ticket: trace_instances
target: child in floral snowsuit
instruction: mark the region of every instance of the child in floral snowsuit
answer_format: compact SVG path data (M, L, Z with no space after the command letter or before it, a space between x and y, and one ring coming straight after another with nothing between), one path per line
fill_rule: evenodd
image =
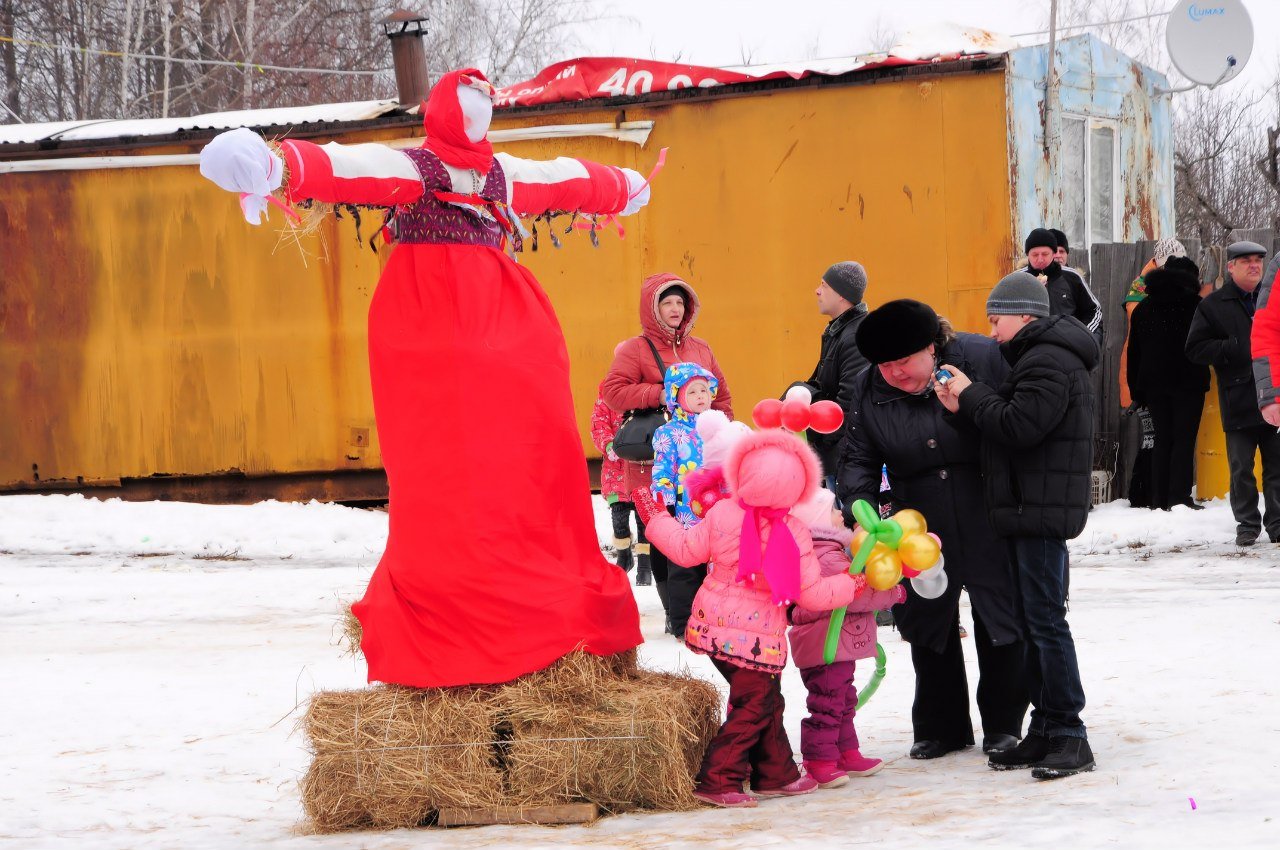
M652 473L651 493L656 501L665 507L687 529L700 520L693 510L684 483L686 476L701 466L703 457L703 441L696 428L696 416L710 408L718 389L719 382L711 372L695 363L681 362L669 366L664 377L664 400L671 419L654 433L653 443L655 455ZM706 564L691 568L669 571L665 589L667 598L668 630L679 639L683 637L694 597L706 574Z

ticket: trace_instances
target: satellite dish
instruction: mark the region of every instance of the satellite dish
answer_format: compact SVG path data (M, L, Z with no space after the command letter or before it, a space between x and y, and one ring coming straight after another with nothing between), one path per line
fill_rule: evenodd
M1254 39L1252 22L1242 0L1181 0L1169 14L1166 30L1166 44L1172 62L1179 72L1195 83L1213 87L1234 78L1243 70L1251 54Z

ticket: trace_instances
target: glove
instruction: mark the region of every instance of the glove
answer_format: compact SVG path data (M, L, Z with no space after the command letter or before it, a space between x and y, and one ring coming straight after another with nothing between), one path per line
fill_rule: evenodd
M856 575L851 576L855 586L855 598L859 597L868 592L868 585L865 575L860 573Z
M200 173L225 190L238 193L242 196L242 207L247 223L258 225L268 202L267 197L281 186L284 173L283 162L259 135L246 128L240 128L217 135L200 153Z
M611 461L619 461L619 458L614 451L614 445L613 441L610 441L605 448L606 457Z
M632 499L638 517L641 523L647 526L653 516L666 511L661 498L655 499L649 488L640 487L635 489L632 493Z
M904 585L902 584L898 584L893 588L894 598L894 605L906 602L908 594Z
M636 213L649 202L651 195L651 188L646 183L646 179L637 172L629 168L620 168L628 182L628 189L629 201L619 215L625 216Z

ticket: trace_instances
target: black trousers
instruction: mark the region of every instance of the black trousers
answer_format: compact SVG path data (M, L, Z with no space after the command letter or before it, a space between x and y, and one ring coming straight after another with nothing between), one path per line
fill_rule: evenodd
M673 633L678 637L683 637L690 614L694 597L706 577L707 569L705 564L687 568L677 565L670 565L669 558L656 546L652 546L650 556L651 568L655 582L665 582L668 601L668 613ZM667 509L674 517L674 509Z
M912 644L911 653L916 679L915 696L912 709L914 741L934 740L955 744L974 744L974 737L969 708L969 694L959 628L959 606L952 615L953 622L943 653L936 653L925 647ZM997 647L992 645L986 626L975 608L973 612L974 633L980 676L977 692L977 703L985 735L1006 734L1021 737L1022 725L1029 703L1024 677L1025 645L1021 641Z
M1242 429L1225 431L1228 463L1230 474L1230 502L1239 531L1260 531L1264 526L1271 541L1280 541L1280 434L1271 426L1265 424ZM1260 514L1258 506L1258 494L1255 476L1255 452L1260 452L1262 461L1265 515Z
M1154 443L1151 456L1150 491L1149 507L1167 509L1175 505L1190 503L1194 477L1195 445L1204 402L1204 393L1155 392L1148 397L1147 404L1154 426Z

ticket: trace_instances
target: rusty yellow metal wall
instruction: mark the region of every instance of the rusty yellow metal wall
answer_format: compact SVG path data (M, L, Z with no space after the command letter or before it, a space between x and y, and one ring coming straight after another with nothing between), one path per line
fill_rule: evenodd
M357 243L351 222L326 223L317 235L296 239L278 227L249 228L233 198L204 181L192 167L8 174L0 178L0 410L0 489L56 479L108 480L164 474L305 472L379 468L364 340L367 305L384 258ZM660 146L672 149L648 210L625 221L626 239L605 233L594 250L584 234L560 235L565 248L553 249L543 224L539 251L522 257L547 288L565 329L584 444L591 404L617 342L638 331L638 290L643 275L664 270L687 276L705 307L695 332L712 343L733 390L739 415L812 369L824 320L815 311L813 289L829 262L857 258L868 267L872 305L903 295L930 301L963 329L982 331L984 294L1009 264L1011 206L1003 73L994 72L861 85L793 88L704 100L628 107L624 119L656 122L646 148L602 138L517 143L504 148L522 157L581 156L647 170ZM495 127L616 120L616 109L497 119ZM364 141L399 135L381 130L339 140Z
M829 263L848 258L864 262L870 277L868 300L874 305L902 296L930 302L963 329L986 333L984 298L1009 265L1011 202L1002 74L988 74L856 86L807 88L697 102L627 108L626 121L654 120L655 130L644 150L601 139L507 145L512 154L537 157L564 151L647 170L660 147L670 146L669 158L646 211L626 221L626 241L603 235L598 252L581 236L567 238L561 251L549 250L544 236L539 252L524 258L551 295L564 326L574 367L573 389L584 434L592 400L618 341L639 331L638 294L643 275L666 270L686 276L698 291L704 309L694 332L711 342L744 418L759 398L780 393L792 380L807 378L814 365L825 320L816 311L813 291ZM580 121L613 121L617 110L573 116Z

